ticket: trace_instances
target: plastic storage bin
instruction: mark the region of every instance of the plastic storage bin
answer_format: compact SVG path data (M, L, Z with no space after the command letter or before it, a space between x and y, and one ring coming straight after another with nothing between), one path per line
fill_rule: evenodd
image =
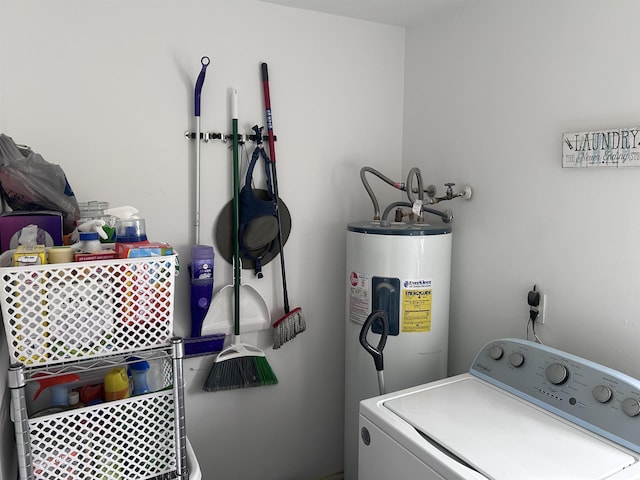
M184 425L184 381L182 369L185 342L173 336L173 308L177 257L173 256L0 268L0 304L12 365L9 372L12 416L15 428L20 480L133 480L186 478L189 466L193 469L190 479L199 480L199 466L186 439ZM159 390L119 400L70 409L48 409L35 403L32 386L38 388L43 377L65 375L64 383L72 377L74 382L90 386L113 367L121 368L141 360L161 366L149 379ZM47 395L43 394L38 401L46 404Z
M182 370L183 341L174 337L171 347L138 351L135 361L124 355L49 367L44 374L49 376L76 374L80 378L75 384L82 383L84 378L95 378L97 372L103 372L115 365L122 365L142 359L161 366L163 381L161 390L119 400L48 413L35 414L29 387L38 381L45 370L40 367L27 369L21 364L12 365L9 374L9 385L12 397L12 416L15 426L21 480L115 480L172 479L186 467L197 473L199 467L186 440L183 423L184 413L183 395L184 381Z
M29 420L30 427L33 471L36 479L121 479L148 478L175 470L175 444L173 422L174 413L172 392L168 391L82 408Z
M177 256L148 257L147 258L43 265L30 267L0 267L0 303L9 351L12 361L28 365L50 365L71 360L81 360L169 344L173 331L173 304Z

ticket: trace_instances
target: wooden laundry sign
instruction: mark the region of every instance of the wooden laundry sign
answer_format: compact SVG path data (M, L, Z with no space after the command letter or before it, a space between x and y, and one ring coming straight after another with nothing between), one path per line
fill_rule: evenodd
M633 127L610 130L600 130L563 134L563 147L562 166L566 168L613 167L640 167L640 127Z

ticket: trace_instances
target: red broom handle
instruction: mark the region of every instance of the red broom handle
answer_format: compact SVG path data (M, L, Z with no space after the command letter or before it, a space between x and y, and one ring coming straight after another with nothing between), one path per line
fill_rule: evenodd
M270 97L268 73L268 68L266 63L262 63L262 75L265 109L267 126L268 142L271 162L276 163L275 146L275 141L273 131L273 124Z
M275 150L275 140L273 132L273 127L269 87L268 72L267 63L262 63L262 74L266 119L267 123L268 141L270 153L270 158L272 173L272 177L274 193L276 205L276 214L278 225L278 240L280 248L280 259L283 288L284 309L286 314L290 314L290 308L288 296L285 268L284 251L284 242L282 232L281 218L278 205L279 199L277 172Z

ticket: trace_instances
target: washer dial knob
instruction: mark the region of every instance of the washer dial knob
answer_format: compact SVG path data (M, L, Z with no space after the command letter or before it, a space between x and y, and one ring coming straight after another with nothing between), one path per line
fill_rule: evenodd
M569 373L566 367L559 363L552 363L546 368L545 373L546 378L554 385L560 385L565 383L568 379Z
M640 414L640 401L634 398L625 398L622 403L622 409L625 414L631 417L634 417Z
M593 397L600 403L606 403L611 400L613 394L612 390L608 387L604 385L597 385L592 391Z
M503 355L504 351L503 351L502 347L496 345L492 347L491 347L489 351L489 357L495 360L499 360Z
M516 368L522 366L525 360L524 356L520 353L518 352L514 352L509 355L509 363Z

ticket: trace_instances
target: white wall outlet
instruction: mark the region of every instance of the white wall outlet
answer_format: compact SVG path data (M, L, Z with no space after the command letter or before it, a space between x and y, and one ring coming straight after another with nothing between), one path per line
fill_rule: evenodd
M539 310L538 316L536 319L536 323L540 324L544 324L547 320L547 314L546 310L547 304L547 295L543 293L540 293L540 302L538 306L538 312Z

